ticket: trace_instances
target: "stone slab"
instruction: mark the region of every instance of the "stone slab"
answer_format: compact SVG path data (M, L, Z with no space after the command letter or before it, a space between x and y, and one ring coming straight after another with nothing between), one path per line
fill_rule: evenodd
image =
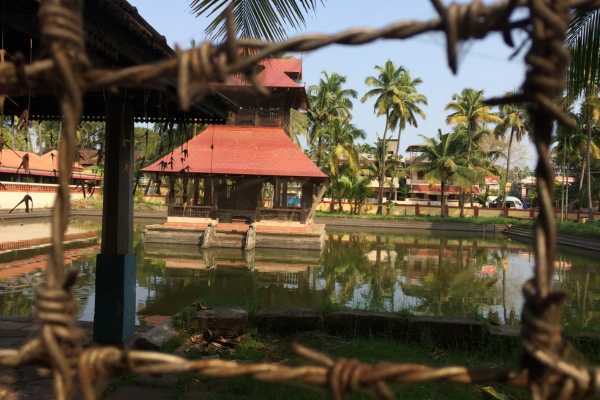
M249 322L247 311L239 308L231 308L219 307L211 309L198 311L190 323L190 328L198 334L203 334L209 331L213 336L236 337L243 334L247 331Z
M256 313L253 319L254 324L260 333L272 333L282 335L294 334L300 332L312 331L322 329L323 325L323 315L317 311L302 309L292 309L288 310L262 310Z

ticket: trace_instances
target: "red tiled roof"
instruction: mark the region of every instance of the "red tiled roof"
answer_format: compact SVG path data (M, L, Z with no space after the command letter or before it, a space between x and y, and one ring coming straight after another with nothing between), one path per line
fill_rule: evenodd
M293 80L288 74L293 73L302 75L302 61L295 58L290 58L288 59L267 59L260 62L260 64L263 70L257 74L257 81L262 85L269 88L299 88L304 89L304 85ZM226 81L226 85L231 86L245 86L250 85L243 78L241 75L233 75Z
M57 176L58 164L57 151L53 150L42 155L30 152L16 151L4 148L0 152L0 172L4 173L24 175L45 176ZM101 180L97 175L84 173L82 172L83 168L76 162L73 167L73 172L72 177L76 179L91 180ZM24 170L21 166L22 160L26 153L29 157L28 170Z
M170 153L143 169L144 172L156 172L171 173L186 172L204 174L254 175L267 176L308 177L325 179L327 177L304 153L288 136L283 129L276 127L265 127L222 125L210 125L204 131Z

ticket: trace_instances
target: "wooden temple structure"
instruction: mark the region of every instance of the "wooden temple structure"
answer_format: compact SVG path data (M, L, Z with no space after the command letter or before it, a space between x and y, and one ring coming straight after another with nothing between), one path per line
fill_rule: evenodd
M260 84L270 90L271 96L258 96L252 87L235 75L217 88L220 93L235 104L236 108L228 113L226 124L211 124L196 136L142 170L159 182L161 177L167 177L169 188L166 200L168 207L168 220L166 224L147 227L146 240L167 243L184 241L208 247L234 247L250 249L255 247L321 249L324 227L312 223L313 214L320 200L327 177L288 135L291 109L305 109L308 103L304 85L300 82L302 75L302 61L294 58L264 60L261 64L257 79ZM190 230L185 228L193 228L199 233L189 238ZM265 230L269 231L270 240L263 240Z
M231 100L220 94L212 94L186 112L181 111L177 102L175 80L165 79L161 84L151 89L141 90L87 91L84 98L83 119L105 121L106 135L103 186L103 214L101 252L97 257L95 298L94 341L105 344L122 344L133 334L135 321L136 260L133 250L133 209L134 121L158 122L226 123L229 113L236 108ZM118 68L161 60L174 55L165 38L160 34L125 0L97 0L83 2L86 49L91 62L95 67ZM0 26L2 37L2 59L9 61L22 60L26 63L43 58L38 16L39 0L1 0ZM37 92L31 96L2 98L4 117L25 117L29 120L61 120L60 106L52 93Z

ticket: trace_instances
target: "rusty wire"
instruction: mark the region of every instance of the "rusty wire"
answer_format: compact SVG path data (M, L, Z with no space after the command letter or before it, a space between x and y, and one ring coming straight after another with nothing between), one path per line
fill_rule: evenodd
M431 0L440 18L422 22L398 22L380 29L354 29L331 35L304 35L279 43L267 43L251 40L235 40L231 16L227 20L228 41L218 47L208 42L197 48L177 52L176 57L155 63L114 70L94 69L88 61L84 47L80 0L42 0L39 13L46 58L27 65L7 63L0 65L0 95L19 95L26 91L55 93L60 102L63 116L63 133L59 149L60 183L52 220L53 239L47 281L37 296L37 316L42 322L41 335L18 349L0 350L0 365L15 367L31 363L41 363L52 367L56 399L72 398L77 381L86 400L95 400L97 381L126 372L141 374L168 374L192 372L208 377L223 378L246 376L269 382L296 382L328 388L336 400L351 391L368 391L386 400L395 397L388 384L445 381L464 383L502 382L519 386L528 386L535 400L581 398L600 394L600 369L581 366L568 360L560 324L560 307L565 295L551 289L556 235L552 201L553 174L550 153L550 144L555 121L572 126L573 122L555 102L564 90L564 75L569 62L569 54L564 45L565 34L571 11L575 9L587 10L600 7L600 0L506 0L487 5L479 0L466 4L444 5L441 0ZM381 39L406 39L422 33L438 31L444 33L447 41L447 59L450 69L455 72L458 66L458 46L461 41L483 37L492 32L499 32L508 46L514 45L511 33L516 29L526 32L531 42L526 59L528 70L520 93L509 97L489 100L490 104L523 103L528 106L534 125L533 139L539 156L536 174L541 207L535 227L535 277L525 285L522 332L523 354L520 367L514 371L502 369L472 370L458 366L436 368L414 364L390 363L365 364L357 360L335 359L301 346L295 346L296 353L308 361L310 365L293 366L269 363L243 363L219 360L190 361L174 355L101 347L83 348L81 330L76 326L74 301L70 291L77 274L65 271L63 241L69 217L69 179L72 170L75 130L81 117L84 92L107 88L158 86L168 77L176 77L180 106L185 110L233 74L242 73L259 91L266 92L255 80L256 65L265 58L288 51L310 51L334 44L357 45ZM510 18L518 8L528 9L530 16L517 20ZM255 49L249 55L239 51L242 47Z

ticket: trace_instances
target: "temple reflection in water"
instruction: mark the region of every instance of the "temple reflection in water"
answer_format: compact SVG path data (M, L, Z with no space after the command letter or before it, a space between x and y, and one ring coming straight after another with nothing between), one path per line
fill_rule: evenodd
M196 246L150 245L138 241L137 298L139 316L172 315L197 300L209 306L236 306L250 310L298 308L320 310L355 309L457 317L485 317L500 323L518 324L522 304L521 285L532 276L533 255L528 244L516 243L500 237L483 238L461 234L436 234L415 231L401 235L379 235L363 233L329 232L323 252L258 249L250 252L234 249L200 249ZM598 303L600 296L600 282L594 272L600 263L590 256L570 254L560 250L553 284L569 294L564 316L566 325L577 328L599 326ZM0 266L0 314L5 315L30 315L34 288L43 278L46 260L37 260L34 264ZM81 305L80 317L91 321L93 306L94 258L83 253L73 257L73 266L82 270L83 277L77 284L76 293Z

